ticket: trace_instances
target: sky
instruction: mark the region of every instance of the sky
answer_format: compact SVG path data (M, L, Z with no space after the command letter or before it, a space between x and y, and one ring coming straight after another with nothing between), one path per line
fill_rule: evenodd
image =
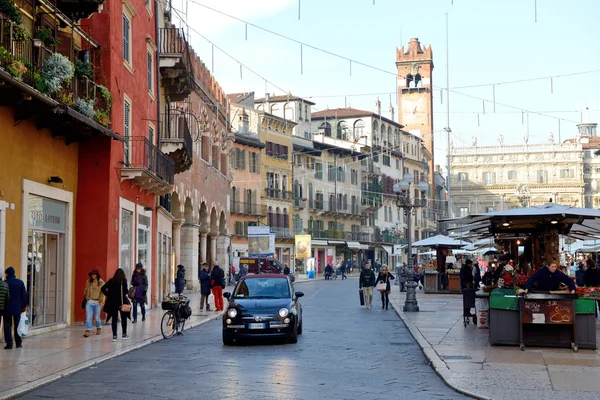
M562 140L576 135L576 124L587 118L593 122L600 122L600 23L600 2L596 0L434 0L406 1L402 0L173 0L173 7L180 10L187 24L191 44L227 93L254 91L259 98L266 93L283 94L289 92L316 102L313 111L347 106L374 111L377 98L381 100L385 116L390 104L397 110L395 64L396 47L406 46L410 38L418 37L422 45L431 45L434 59L434 145L436 164L445 165L447 152L446 109L447 94L440 91L447 86L446 69L449 64L450 87L450 125L453 146L470 146L475 136L479 145L495 145L502 134L505 144L521 144L528 131L530 144L547 142L553 132L555 141ZM285 36L388 72L368 68L328 54L308 47L300 44L250 26L244 23L215 12L206 6ZM545 77L555 78L515 83L504 82ZM593 70L598 72L558 77ZM447 38L449 47L448 64L446 47ZM448 17L448 36L446 32L446 13Z

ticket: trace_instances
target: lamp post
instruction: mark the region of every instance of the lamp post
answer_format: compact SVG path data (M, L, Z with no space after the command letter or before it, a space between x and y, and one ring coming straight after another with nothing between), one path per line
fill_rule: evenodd
M413 215L415 215L418 208L423 208L427 205L427 201L425 194L429 189L429 185L426 181L422 181L417 184L417 188L421 194L420 198L411 199L410 190L414 183L414 178L412 174L408 173L400 181L393 185L393 189L397 196L396 203L397 207L402 209L406 218L407 230L406 238L408 255L407 288L406 298L403 311L408 312L418 312L419 309L416 297L416 288L417 284L414 281L414 262L412 252L411 232L412 226L411 220Z

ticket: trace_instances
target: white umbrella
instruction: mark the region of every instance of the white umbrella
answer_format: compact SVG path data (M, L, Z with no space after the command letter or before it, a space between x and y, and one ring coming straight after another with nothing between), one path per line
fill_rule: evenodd
M417 247L431 247L435 248L439 247L448 248L460 248L469 244L468 242L454 239L444 235L437 235L432 237L421 240L413 243L412 246Z

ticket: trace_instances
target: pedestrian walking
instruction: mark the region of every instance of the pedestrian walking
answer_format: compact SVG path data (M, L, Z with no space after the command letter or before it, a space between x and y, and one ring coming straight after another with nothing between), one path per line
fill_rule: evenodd
M10 298L10 293L8 284L4 281L2 279L3 271L0 267L0 317L1 317L4 311L4 310L8 305Z
M145 304L147 304L147 300L148 280L145 269L141 263L137 263L136 268L134 272L131 280L131 284L135 289L134 296L132 299L133 314L133 318L132 323L137 323L137 307L139 303L141 309L142 321L145 321Z
M389 302L389 294L391 290L390 281L396 279L388 270L387 265L382 265L381 271L378 275L376 281L378 286L381 284L385 284L385 290L379 290L381 294L382 309L388 310Z
M186 282L185 277L185 269L183 265L179 264L177 267L176 277L175 282L175 287L176 293L180 295L183 293Z
M124 270L119 267L115 272L114 276L100 288L106 298L104 306L104 312L107 313L111 321L112 326L113 342L117 342L117 328L119 316L120 314L122 333L122 339L129 339L127 332L127 319L131 317L131 305L128 296L128 286L126 276Z
M203 263L202 267L199 274L200 286L201 297L200 304L200 311L204 310L204 305L206 305L206 311L210 311L210 307L208 298L209 298L211 291L211 275L209 269L208 263ZM242 269L240 268L240 274Z
M105 282L101 279L99 270L95 269L88 273L89 278L86 282L86 286L84 290L84 295L86 314L86 325L83 337L90 337L92 329L92 320L95 320L96 330L96 335L101 335L101 310L105 300L105 296L102 292L101 289Z
M22 339L17 331L18 326L21 318L21 314L27 310L27 294L25 286L22 280L16 278L14 268L11 266L6 269L6 283L9 288L9 295L10 297L4 309L3 315L4 331L4 336L6 345L5 349L13 349L13 330L14 332L14 340L17 348L22 348Z
M366 309L372 309L373 287L375 284L375 274L371 268L369 263L366 263L363 270L361 271L359 281L359 290L362 290L364 296Z
M329 262L324 269L325 280L331 280L331 277L333 273L333 268Z
M224 277L224 271L217 265L215 265L211 273L211 285L212 293L214 297L215 307L216 312L222 311L224 307L222 291L226 287Z
M284 265L283 274L287 276L290 274L290 269L288 265L286 264Z
M347 279L347 276L345 275L346 267L346 263L342 262L340 265L340 271L342 279L342 280Z
M482 279L480 267L478 263L479 262L475 262L472 268L472 273L473 277L474 287L477 290L479 290Z
M405 292L406 290L406 267L407 266L403 265L398 272L399 278L398 276L398 281L400 286L400 290L401 292Z

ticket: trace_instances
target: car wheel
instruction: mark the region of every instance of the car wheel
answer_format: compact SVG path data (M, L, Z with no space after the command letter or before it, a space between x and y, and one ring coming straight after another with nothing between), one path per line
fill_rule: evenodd
M297 343L298 339L298 331L297 327L295 327L292 334L289 339L289 343Z
M226 346L231 346L234 344L234 340L232 336L227 334L224 331L222 335L223 344Z

